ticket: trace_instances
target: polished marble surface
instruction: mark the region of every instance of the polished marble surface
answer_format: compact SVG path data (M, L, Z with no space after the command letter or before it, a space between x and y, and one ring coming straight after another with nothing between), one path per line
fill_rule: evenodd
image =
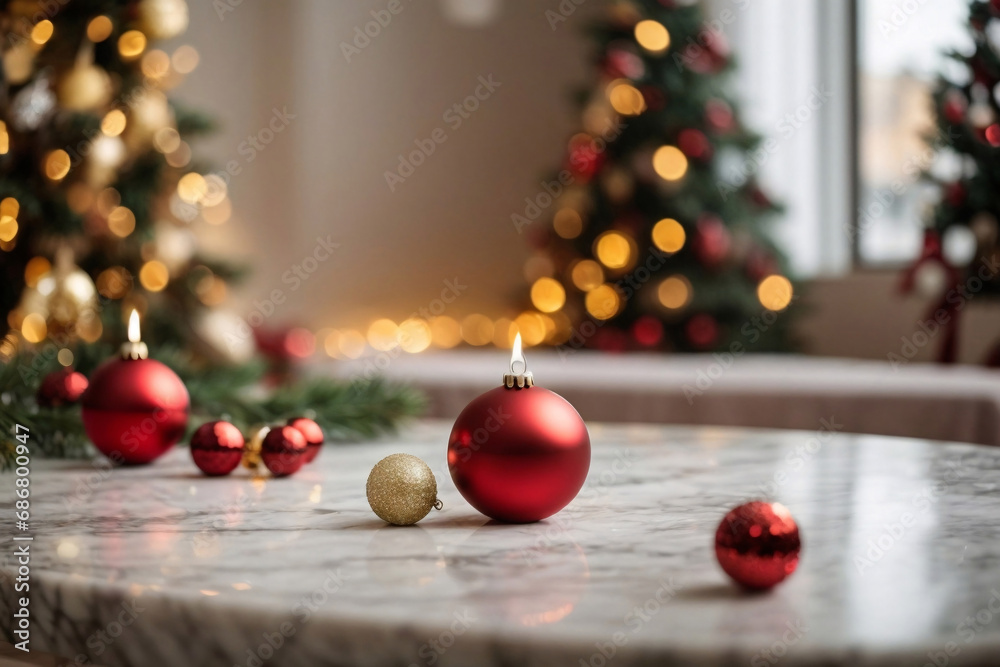
M714 665L1000 665L1000 448L842 434L835 417L809 432L645 426L591 426L594 456L588 483L574 504L545 523L500 526L477 514L456 492L445 467L447 423L419 423L382 442L326 447L313 466L288 479L256 481L240 474L214 480L199 475L182 448L152 466L111 470L85 462L34 461L32 475L32 646L89 664L126 665L621 665L707 664ZM804 548L798 572L771 593L747 595L730 584L713 559L713 531L727 508L755 496L783 501L799 522ZM399 450L420 456L435 470L444 507L413 528L388 527L371 514L363 495L367 473L376 461ZM10 619L12 548L4 549L1 614ZM3 484L0 497L9 508L12 484Z

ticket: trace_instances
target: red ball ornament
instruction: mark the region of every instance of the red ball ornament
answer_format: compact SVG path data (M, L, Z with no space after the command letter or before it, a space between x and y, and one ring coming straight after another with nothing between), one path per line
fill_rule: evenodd
M721 133L727 132L733 129L734 123L734 117L732 109L725 101L718 99L712 99L707 102L705 106L705 114L706 120L711 129Z
M223 421L216 421L203 424L193 434L190 441L190 449L193 460L199 469L208 476L218 476L227 475L235 469L241 462L244 450L244 439L242 434L233 424Z
M290 418L287 422L288 425L300 431L306 440L307 447L307 451L305 455L305 463L310 463L316 458L324 441L324 435L322 429L314 420L302 417Z
M275 477L287 476L296 473L305 463L308 446L305 437L298 429L291 426L279 426L271 428L263 440L260 454L262 462Z
M73 404L79 401L88 386L88 380L84 375L68 367L47 374L40 385L36 395L36 401L39 406L49 408Z
M715 550L718 561L725 572L738 583L746 588L759 590L771 588L793 573L797 567L801 545L797 524L787 509L782 504L754 501L739 506L729 512L719 525L715 538Z
M681 131L678 136L677 145L684 154L692 158L706 160L710 158L712 153L711 146L705 134L698 130L689 128Z
M553 392L533 385L533 378L526 370L518 336L510 373L504 375L504 384L474 399L459 415L449 436L448 463L453 481L464 498L477 510L495 520L512 523L527 523L542 520L558 512L574 499L584 484L590 465L590 443L588 431L581 417L570 403Z
M116 462L127 464L146 464L161 456L183 436L188 419L189 395L182 381L172 370L160 362L146 358L146 346L138 340L138 318L133 314L133 323L130 327L130 337L133 341L122 346L122 357L108 361L96 369L82 398L82 420L86 433L98 450Z

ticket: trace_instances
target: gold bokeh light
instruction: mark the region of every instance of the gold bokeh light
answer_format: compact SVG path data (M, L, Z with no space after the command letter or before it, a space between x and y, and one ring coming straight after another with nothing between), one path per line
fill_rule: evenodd
M657 248L665 252L674 253L682 249L686 240L686 234L684 228L677 220L669 218L665 218L656 223L652 231L652 239Z
M640 114L646 110L646 105L645 100L641 92L628 82L620 81L609 84L608 98L613 109L620 114L627 116L635 116Z
M685 307L690 301L692 296L692 290L690 282L683 276L675 275L666 278L658 285L657 294L660 303L666 308L673 310L678 310Z
M781 275L774 274L763 279L758 286L757 291L758 298L762 306L771 311L780 311L786 309L791 302L793 295L793 287L789 279Z
M571 279L574 285L582 291L587 292L596 288L604 282L604 272L600 264L593 260L585 259L574 264L571 273Z
M629 238L619 231L607 231L600 235L594 242L594 253L599 261L610 269L621 269L626 267L630 264L632 257L632 244Z
M45 19L34 25L30 34L31 40L37 45L44 45L52 37L54 29L53 23L49 20Z
M113 234L121 238L127 237L135 230L136 222L135 216L129 208L122 206L118 206L111 211L108 217L108 227Z
M577 237L582 232L583 224L582 218L579 212L572 208L567 207L561 209L556 212L553 218L553 227L556 233L561 237L565 239L572 239Z
M661 53L669 47L670 43L670 36L668 30L660 23L654 20L643 20L636 24L634 31L635 39L643 48L652 53Z
M411 353L417 353L426 349L431 345L432 339L431 327L427 321L421 318L411 318L402 322L399 326L399 343L401 348L405 351Z
M54 181L62 180L69 172L71 165L71 159L67 152L61 149L57 149L48 153L45 159L44 166L44 170L47 177Z
M454 318L447 316L437 316L429 320L432 342L434 346L446 349L457 346L462 340L461 326Z
M493 323L491 319L481 314L471 314L463 319L461 325L461 334L466 343L476 346L480 346L485 345L491 342L493 338Z
M675 181L680 179L686 174L688 167L688 162L686 157L680 149L674 146L666 145L657 149L653 156L653 165L654 169L659 176L665 180L670 181Z
M146 47L147 43L146 37L141 31L135 30L129 30L120 36L118 42L118 49L122 58L128 60L133 59L142 54Z
M367 331L367 337L368 343L373 349L381 351L387 351L397 347L399 340L399 328L397 324L391 320L386 318L380 318L371 323Z
M96 43L104 41L111 35L113 28L112 21L106 16L102 15L96 17L90 21L87 27L86 32L88 39Z
M163 290L167 285L169 281L169 272L165 264L157 260L150 260L141 267L139 274L139 278L140 282L145 289L151 292L158 292Z
M530 295L532 303L538 310L545 313L549 313L557 311L561 309L565 303L565 290L560 282L552 278L544 277L535 281L531 288Z
M618 313L621 303L621 299L616 289L609 284L603 284L587 293L585 300L585 306L588 313L595 318L599 320L606 320L612 318Z

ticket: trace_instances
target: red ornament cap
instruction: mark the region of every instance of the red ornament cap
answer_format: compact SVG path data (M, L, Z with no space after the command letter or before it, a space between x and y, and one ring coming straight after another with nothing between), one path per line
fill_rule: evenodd
M278 426L270 429L263 439L260 455L263 463L274 476L279 477L290 475L298 471L306 463L307 443L305 437L299 430L291 426Z
M787 509L779 503L753 501L734 508L724 517L717 530L715 538L715 550L718 561L724 571L739 584L750 589L766 589L772 587L793 573L797 567L801 545L797 524Z
M193 460L200 470L210 476L216 476L227 475L239 466L244 453L244 439L242 434L233 424L223 421L214 421L203 424L195 431L190 440L190 449Z
M324 441L324 434L322 429L314 420L303 417L292 417L287 422L288 425L300 431L306 440L307 450L305 457L305 463L310 463L316 458Z

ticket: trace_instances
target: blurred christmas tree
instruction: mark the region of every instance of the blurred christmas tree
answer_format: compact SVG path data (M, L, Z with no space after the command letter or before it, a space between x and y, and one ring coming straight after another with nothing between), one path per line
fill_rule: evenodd
M222 220L229 208L224 181L193 162L188 141L213 127L208 118L168 100L166 93L197 65L197 51L184 45L169 53L152 47L151 40L174 38L186 29L189 14L183 0L100 1L59 3L16 0L6 3L2 17L4 35L3 84L0 94L0 193L3 269L0 302L9 331L3 345L8 349L18 344L18 332L28 344L50 339L67 347L77 340L96 342L107 328L118 334L130 309L139 309L151 342L196 345L203 352L212 352L191 329L200 309L221 301L233 268L197 255L192 223Z
M76 408L34 396L44 377L60 366L74 364L86 374L123 339L126 318L133 308L143 315L143 336L186 380L194 409L204 419L230 415L236 422L274 419L308 411L335 433L368 435L419 409L419 400L411 391L376 382L352 386L322 380L299 384L278 397L248 398L242 391L262 379L262 363L234 364L227 346L204 325L203 315L223 301L237 269L199 254L194 231L200 225L225 223L231 210L225 180L194 161L188 141L213 128L210 119L167 98L166 94L197 66L198 54L191 46L180 46L168 54L152 42L177 37L188 27L188 7L183 0L12 0L2 3L0 27L4 35L0 95L0 301L4 329L0 347L0 397L5 406L0 437L9 445L14 422L41 425L37 446L51 454L83 454L85 441ZM279 341L286 348L291 336L281 336Z
M1000 295L1000 236L998 232L1000 168L1000 103L997 98L1000 82L1000 2L977 0L970 3L968 26L974 47L971 52L952 51L947 56L957 65L947 69L948 74L940 78L934 92L934 101L937 112L937 133L928 141L947 157L954 169L939 169L940 163L925 176L940 186L942 195L925 235L922 257L906 272L904 289L917 288L938 298L931 313L943 308L948 315L939 360L949 362L957 360L957 322L962 303L973 293ZM956 267L946 260L944 250L945 246L975 249L961 254L970 260L966 266ZM988 362L1000 367L1000 349L998 345Z
M597 83L580 94L583 130L569 140L565 166L548 189L561 192L551 208L551 225L531 224L527 216L514 216L515 227L526 227L538 252L527 267L533 306L557 321L557 328L572 327L566 343L572 346L591 346L606 350L641 349L693 351L729 349L735 342L757 351L788 349L787 317L776 315L791 303L792 289L781 254L761 231L765 219L779 210L752 178L734 184L723 175L725 168L744 164L761 139L743 127L725 91L725 72L733 67L722 34L711 30L694 3L665 0L637 0L611 3L604 19L591 30L596 44Z

